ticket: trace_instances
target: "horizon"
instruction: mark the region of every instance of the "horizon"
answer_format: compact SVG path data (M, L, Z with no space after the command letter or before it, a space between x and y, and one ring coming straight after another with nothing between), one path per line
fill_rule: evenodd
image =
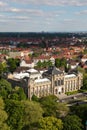
M87 33L87 31L35 31L37 32L33 31L28 32L30 31L4 31L0 32L1 33L43 33L41 34L48 33Z

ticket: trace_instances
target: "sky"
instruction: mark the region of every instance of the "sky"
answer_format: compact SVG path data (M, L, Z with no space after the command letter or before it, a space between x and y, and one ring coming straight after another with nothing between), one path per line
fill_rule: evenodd
M82 31L87 31L87 0L0 0L0 32L43 32L41 31L48 32L63 32Z

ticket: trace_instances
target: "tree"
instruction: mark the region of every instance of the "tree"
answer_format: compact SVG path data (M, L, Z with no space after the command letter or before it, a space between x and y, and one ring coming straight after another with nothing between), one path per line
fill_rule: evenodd
M57 103L56 101L58 100L56 96L52 95L46 97L42 97L39 101L44 111L44 114L42 115L47 116L52 116L56 117Z
M7 66L5 62L4 63L0 63L0 79L2 77L3 73L7 70Z
M14 90L13 88L12 91L9 97L10 97L10 99L17 100L21 101L19 100L25 100L26 98L26 96L24 92L23 88L19 87L20 86L15 86Z
M34 127L34 123L35 124L40 120L38 119L42 118L43 111L39 103L31 101L22 101L22 103L24 107L24 113L23 120L24 126L23 130L33 129L31 128Z
M21 130L23 126L23 104L21 102L14 100L10 100L12 99L8 100L5 100L6 106L5 108L7 113L8 113L9 116L8 117L7 124L10 126L11 130Z
M55 59L55 66L58 67L64 67L65 69L67 62L65 58L59 59L57 59L59 58Z
M38 102L39 100L39 98L35 95L32 96L32 101L34 101Z
M32 54L32 58L37 57L40 55L39 52L35 52Z
M76 115L80 117L82 120L83 125L85 126L85 123L87 119L87 104L83 104L79 105L71 107L71 112Z
M61 66L64 66L65 67L67 63L66 59L64 58L62 58L60 62L61 62Z
M9 126L6 124L6 121L8 117L7 114L4 109L4 105L5 105L3 100L2 99L1 97L0 99L0 130L10 130Z
M46 61L44 60L43 62L39 61L37 63L37 68L46 68L52 66L52 62L49 60L50 61Z
M82 73L85 74L85 71L83 67L82 69L79 65L77 69L77 70Z
M36 65L38 69L39 68L42 68L42 62L40 61L38 61Z
M60 59L56 58L58 59L55 59L55 65L56 67L60 67L61 66L61 62Z
M23 88L19 87L19 88L17 92L18 96L19 94L19 100L25 100L26 98L26 96L24 92Z
M53 65L51 61L49 59L47 62L47 67L51 67Z
M42 67L45 68L47 67L47 62L44 60L42 63Z
M57 105L56 116L59 118L64 118L69 112L70 111L68 106L64 103L58 103Z
M17 68L20 64L20 59L17 58L13 60L15 61Z
M7 71L7 63L6 62L2 62L3 70L4 72Z
M3 70L3 66L0 62L0 78L2 76Z
M50 96L44 97L40 99L40 102L44 111L43 117L44 116L53 116L58 118L59 117L63 117L67 115L69 111L68 105L67 107L66 104L60 103L57 102L58 98L56 96L52 95Z
M87 90L87 74L84 74L83 79L83 84L82 88L83 90Z
M9 67L9 71L11 72L15 72L13 71L19 66L20 60L18 59L9 58L7 62L7 63Z
M64 130L82 130L83 127L82 124L81 120L78 116L74 115L67 115L69 116L65 117L63 123L65 124L63 126Z
M11 85L8 81L4 79L0 79L0 97L1 95L4 99L8 98L8 97L12 90L12 86Z
M61 120L54 117L45 117L41 119L40 118L39 125L39 129L37 130L62 130L63 128L63 124Z
M10 99L17 100L19 100L19 95L17 93L13 93L11 94L10 95Z

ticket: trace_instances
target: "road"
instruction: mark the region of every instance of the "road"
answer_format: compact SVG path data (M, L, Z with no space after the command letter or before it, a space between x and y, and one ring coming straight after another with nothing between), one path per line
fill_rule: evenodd
M75 101L77 102L67 104L67 106L70 106L68 107L75 105L87 104L87 100L82 100L84 101Z
M68 96L59 100L61 102L67 102L77 100L75 99L86 98L87 96L87 92L83 92L85 93L80 93Z

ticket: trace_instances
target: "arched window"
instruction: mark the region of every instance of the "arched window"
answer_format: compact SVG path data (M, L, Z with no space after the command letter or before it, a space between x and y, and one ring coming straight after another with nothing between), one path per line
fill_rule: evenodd
M55 88L55 94L59 93L58 92L57 88L56 90Z

